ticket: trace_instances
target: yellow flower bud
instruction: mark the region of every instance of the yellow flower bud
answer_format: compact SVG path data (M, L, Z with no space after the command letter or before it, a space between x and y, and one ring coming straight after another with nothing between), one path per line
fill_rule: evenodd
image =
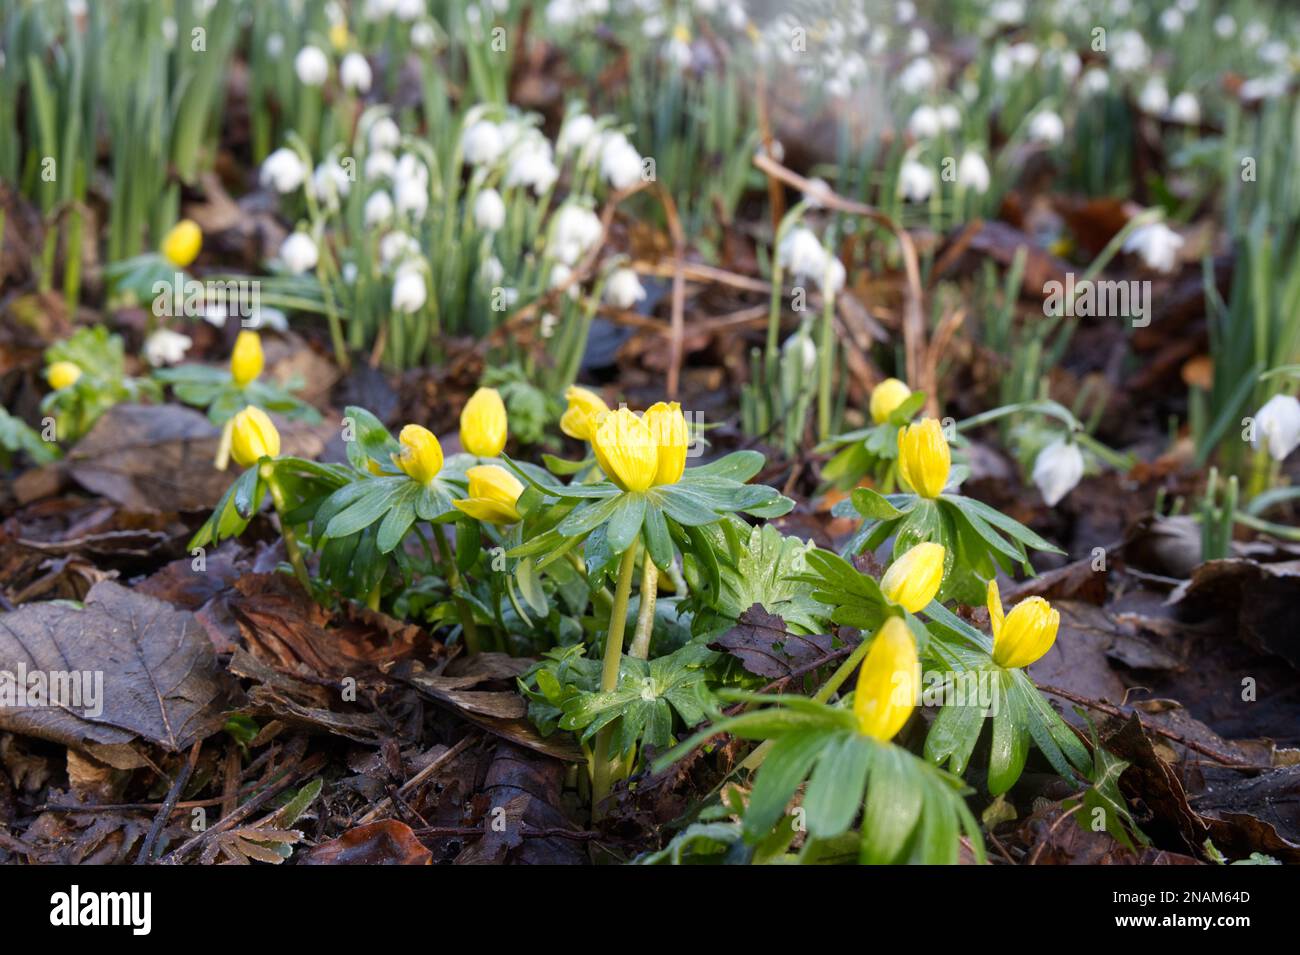
M914 546L894 561L882 577L880 585L882 591L888 599L914 614L929 604L940 588L944 574L945 549L942 545L931 542L924 542Z
M339 51L346 49L350 40L350 35L346 21L340 20L332 24L329 31L329 38L332 46Z
M560 421L560 428L564 434L582 441L590 441L593 432L601 417L611 411L599 395L587 389L574 385L567 389L565 395L568 405Z
M656 443L658 451L658 463L654 481L655 485L673 484L679 481L685 469L688 435L687 425L679 404L659 402L649 408L644 415L643 419Z
M423 426L412 424L404 426L399 436L401 452L391 456L394 464L410 477L421 484L427 484L433 480L442 469L444 457L440 443L435 435Z
M264 367L264 356L258 332L246 329L239 332L231 355L230 368L231 375L236 385L242 387L259 377Z
M947 482L951 465L950 450L939 421L933 418L926 418L920 422L901 428L898 435L899 469L905 485L920 496L933 499L941 494Z
M914 639L906 623L898 617L889 617L875 635L860 668L854 699L853 710L860 733L885 742L892 739L907 721L918 697L921 679L921 670Z
M57 361L48 366L45 373L49 384L53 389L58 390L72 386L79 380L83 373L78 365L70 361Z
M895 409L911 396L911 391L905 383L895 378L887 378L873 389L870 399L869 408L872 419L877 424L884 423Z
M468 487L468 498L453 501L454 506L466 514L479 520L497 524L510 524L520 520L517 502L524 489L523 484L508 471L497 465L480 465L467 469Z
M460 437L463 448L469 453L477 457L491 458L499 455L505 447L508 431L508 423L505 405L498 391L491 388L479 388L471 397L462 410L460 418Z
M254 406L247 406L232 420L231 443L231 455L241 467L249 467L255 464L263 457L275 457L280 453L281 441L278 431L268 415L261 409Z
M189 219L183 219L171 228L160 244L161 254L173 265L181 269L188 267L198 255L202 245L202 232L198 224Z
M1042 597L1032 596L1017 604L1009 614L1004 615L996 580L990 580L987 589L987 600L994 641L993 657L995 662L1004 668L1022 668L1028 666L1043 656L1053 645L1059 628L1060 614Z
M613 482L626 491L643 492L655 482L659 464L659 449L654 435L643 420L625 407L606 415L596 428L591 439L593 451L602 470Z

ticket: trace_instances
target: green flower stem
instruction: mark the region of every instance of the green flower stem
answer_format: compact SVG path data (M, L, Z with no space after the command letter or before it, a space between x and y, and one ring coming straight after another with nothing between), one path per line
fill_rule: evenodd
M369 610L378 611L380 608L380 603L382 592L382 576L374 585L367 597L366 604Z
M283 492L276 477L273 459L264 459L259 465L259 476L267 485L276 511L280 519L281 532L285 545L287 555L298 580L309 596L312 592L310 579L307 573L305 563L294 532L285 515L288 509Z
M461 589L461 578L446 538L443 526L439 524L432 524L434 535L443 564L443 572L451 591L462 624L467 651L472 655L479 653L481 648L477 628L473 619L472 610L459 594Z
M623 554L609 624L603 659L600 689L602 693L611 692L617 688L628 605L635 566L637 543L634 539ZM597 734L594 750L593 785L593 819L601 816L601 804L609 794L613 782L612 767L608 752L612 728L608 725Z
M818 400L817 404L818 436L819 440L825 441L831 436L832 422L832 409L831 384L834 349L833 325L835 301L835 294L826 289L826 283L822 283L823 308L819 333L818 354L819 365L818 372Z
M639 594L639 607L636 627L629 653L631 657L644 660L648 659L653 630L657 592L658 569L647 553L643 560L643 570Z

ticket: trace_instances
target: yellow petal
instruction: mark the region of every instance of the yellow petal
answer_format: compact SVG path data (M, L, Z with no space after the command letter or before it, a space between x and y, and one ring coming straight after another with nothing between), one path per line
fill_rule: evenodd
M524 489L523 484L508 471L498 465L480 465L468 469L468 499L453 501L454 505L464 512L478 519L500 524L509 524L520 520L517 502Z
M994 642L994 661L1005 668L1019 668L1028 666L1043 656L1053 645L1058 631L1060 615L1045 599L1034 595L1019 603L1006 617Z
M998 585L995 579L989 579L986 591L986 600L991 622L991 630L995 643L1002 629L1004 621L1004 613Z
M887 378L874 388L870 398L869 408L873 421L877 424L885 422L893 411L911 395L911 391L906 384L895 378Z
M58 390L72 386L79 380L83 373L78 365L70 361L60 361L50 364L46 370L47 381L53 389Z
M264 367L264 356L258 332L246 329L239 332L231 355L230 370L235 384L242 387L259 377Z
M914 613L928 605L937 593L943 580L944 564L946 553L942 545L931 542L924 542L914 546L892 563L881 579L881 591L893 602Z
M568 406L561 419L560 426L563 433L579 440L590 441L593 430L602 416L608 413L610 409L599 395L587 389L577 386L570 386L565 393Z
M900 474L907 487L920 496L933 499L940 495L947 483L951 464L950 450L939 421L933 418L926 418L920 422L901 428L898 435L899 467Z
M860 667L853 707L859 730L863 734L882 741L892 739L907 721L918 697L921 676L919 660L913 636L904 621L897 617L889 617L872 639L872 643Z
M462 447L469 453L477 457L490 458L498 456L505 447L508 431L507 415L504 403L498 391L492 388L479 388L464 406L460 418L460 435Z
M410 477L421 484L427 484L433 480L441 470L444 458L440 443L434 434L422 426L409 423L401 430L399 437L402 452L392 455L393 463Z
M255 464L263 457L276 457L280 452L281 442L279 433L269 416L261 409L254 406L247 406L232 419L231 446L231 455L240 466L249 467Z
M685 468L688 439L687 425L679 404L659 402L647 410L643 419L658 447L658 464L654 481L655 485L674 484L680 480Z
M601 468L612 481L624 490L640 492L648 489L654 482L658 468L658 448L654 437L643 420L626 408L621 409L605 416L593 434L592 447Z
M202 246L202 232L198 224L189 219L183 219L171 228L163 239L160 245L161 254L172 264L178 268L186 268L195 260Z

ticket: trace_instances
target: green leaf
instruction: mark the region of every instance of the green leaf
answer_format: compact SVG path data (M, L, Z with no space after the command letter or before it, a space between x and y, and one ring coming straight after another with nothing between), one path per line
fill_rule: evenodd
M889 864L902 854L922 812L924 779L916 770L917 759L906 751L891 744L876 744L876 750L871 761L867 798L862 821L862 862L866 864Z
M398 498L412 483L407 477L395 478L372 478L362 484L363 489L356 501L332 518L327 525L325 533L327 537L344 537L370 526L384 516Z
M854 508L864 517L881 520L893 520L903 517L905 512L900 510L888 501L885 497L874 490L867 488L857 488L852 493L851 497Z
M854 733L844 733L840 739L829 744L824 748L810 779L802 804L806 812L808 833L812 838L830 838L844 832L851 824L862 806L868 771L876 748L870 741Z
M806 730L797 730L776 740L756 774L749 804L744 817L746 840L752 844L765 836L783 815L797 788L807 776L813 764L822 754L825 747L843 735L833 730L817 728Z
M646 498L644 494L630 492L617 499L619 503L607 522L606 533L608 545L616 553L623 553L633 542L640 532L646 509Z
M1020 777L1028 754L1029 733L1026 726L1026 718L1019 695L1010 692L1012 674L1004 670L1001 675L1001 701L1003 705L992 715L993 728L988 779L989 793L995 796L1007 792Z

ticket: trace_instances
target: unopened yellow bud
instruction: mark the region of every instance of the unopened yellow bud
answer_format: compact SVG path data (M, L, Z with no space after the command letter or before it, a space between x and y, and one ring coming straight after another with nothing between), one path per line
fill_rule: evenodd
M887 378L874 388L871 395L869 408L872 419L877 424L884 423L889 417L892 412L911 396L911 391L906 384L895 378Z
M990 580L987 589L987 600L994 641L993 659L996 663L1009 669L1026 667L1041 658L1053 645L1059 628L1060 614L1042 597L1032 596L1017 604L1009 614L1004 615L996 580Z
M506 408L499 392L492 388L479 388L471 397L462 410L460 418L460 436L462 447L469 453L477 457L488 458L497 457L505 447L508 434L508 422Z
M198 224L189 219L183 219L171 228L160 244L161 254L174 266L181 269L188 267L198 255L202 245L202 232Z
M609 413L610 409L599 395L585 388L574 385L567 389L565 395L568 405L560 421L560 428L564 434L582 441L590 441L593 431L602 416Z
M931 542L924 542L914 546L893 562L881 579L881 589L887 598L910 612L915 613L927 606L938 592L943 579L946 552L942 545Z
M467 469L468 487L468 498L453 501L454 506L466 514L479 520L497 524L510 524L520 520L517 502L524 489L523 484L508 471L497 465L480 465Z
M264 457L275 457L280 453L281 441L278 431L269 416L261 409L254 406L247 406L232 419L231 442L231 455L241 467L250 467Z
M442 469L444 458L440 443L435 435L423 426L411 424L405 426L399 434L401 453L392 455L393 463L410 477L421 484L429 484Z
M853 710L860 732L877 740L887 741L893 738L907 721L918 697L921 679L921 669L914 639L906 623L898 617L889 617L872 639L872 643L860 667L853 705Z
M926 418L921 422L900 428L898 436L899 468L902 479L909 488L920 496L933 499L940 495L947 483L951 465L950 449L939 421L933 418Z
M57 361L48 366L45 373L48 382L52 389L59 390L72 386L80 379L83 373L78 365L70 361Z
M258 378L264 367L264 357L259 334L254 331L245 329L239 332L231 355L230 368L231 375L236 385L242 387Z

